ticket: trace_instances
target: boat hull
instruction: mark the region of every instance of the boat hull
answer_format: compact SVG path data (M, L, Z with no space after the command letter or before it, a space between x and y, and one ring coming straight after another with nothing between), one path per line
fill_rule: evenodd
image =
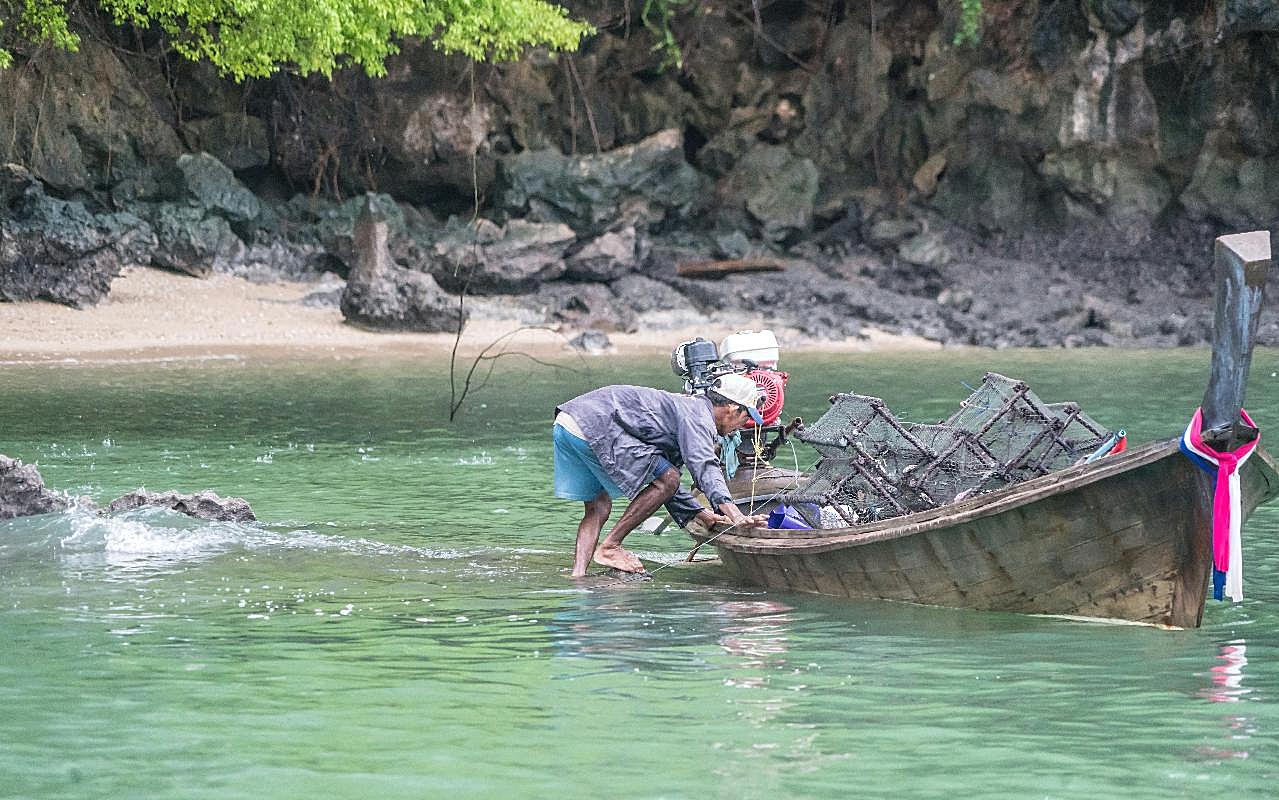
M694 534L697 539L715 546L725 566L746 583L772 589L988 610L1110 618L1179 627L1200 625L1211 565L1212 480L1179 452L1175 441L1146 445L1083 467L1076 467L954 505L867 525L818 531L735 530ZM1244 515L1279 494L1279 480L1273 459L1259 448L1241 472Z

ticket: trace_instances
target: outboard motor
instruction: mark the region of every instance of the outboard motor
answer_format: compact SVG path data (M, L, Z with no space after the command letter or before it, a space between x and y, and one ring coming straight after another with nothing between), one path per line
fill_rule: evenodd
M764 399L760 407L760 412L765 427L773 426L779 420L784 404L784 390L789 374L778 370L779 348L776 338L771 330L752 331L748 330L735 333L725 338L720 347L721 359L753 380L760 389Z
M684 342L676 347L671 356L672 372L684 380L684 391L688 394L699 394L714 385L719 376L731 372L721 361L715 344L699 337L694 340Z
M753 380L760 389L763 399L759 408L764 425L756 432L754 422L748 422L739 452L743 466L756 467L765 466L798 420L785 427L778 425L784 406L785 387L789 377L788 373L778 370L779 347L775 336L771 330L749 331L736 332L725 338L717 350L714 344L700 337L677 345L671 356L672 371L684 380L684 392L691 394L700 394L713 387L720 376L731 373L742 374Z

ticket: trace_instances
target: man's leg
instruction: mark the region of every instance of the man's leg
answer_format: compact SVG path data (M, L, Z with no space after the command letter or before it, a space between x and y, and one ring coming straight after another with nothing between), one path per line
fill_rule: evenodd
M612 507L611 499L607 491L603 491L594 498L585 502L584 516L578 528L575 559L572 576L581 577L585 575L596 547L601 530L611 513Z
M642 572L644 568L638 557L621 547L624 538L674 495L679 486L680 471L672 466L637 495L595 551L594 562L627 572Z

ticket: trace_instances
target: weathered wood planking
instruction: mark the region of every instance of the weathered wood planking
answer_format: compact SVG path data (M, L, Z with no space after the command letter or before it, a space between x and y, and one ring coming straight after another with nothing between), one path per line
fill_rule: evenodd
M1212 489L1209 479L1180 454L1175 440L1140 447L1086 466L1076 467L948 507L861 526L816 531L736 530L712 539L726 567L747 583L775 589L860 598L883 599L990 610L1116 618L1182 627L1199 625L1206 593ZM1260 449L1242 470L1245 515L1279 493L1279 473L1272 458Z
M1218 237L1214 246L1214 268L1216 281L1213 349L1210 376L1202 405L1204 430L1238 421L1244 400L1253 347L1260 320L1267 274L1271 260L1270 234L1267 230ZM1242 443L1234 441L1228 449L1233 449Z

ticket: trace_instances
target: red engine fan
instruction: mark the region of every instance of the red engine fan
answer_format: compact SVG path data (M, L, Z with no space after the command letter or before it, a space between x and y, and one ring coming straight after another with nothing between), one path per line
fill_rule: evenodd
M765 426L773 425L779 418L784 405L784 388L789 376L786 372L758 369L746 373L746 377L754 381L761 391L763 399L758 407ZM754 427L754 422L748 422L746 427Z

